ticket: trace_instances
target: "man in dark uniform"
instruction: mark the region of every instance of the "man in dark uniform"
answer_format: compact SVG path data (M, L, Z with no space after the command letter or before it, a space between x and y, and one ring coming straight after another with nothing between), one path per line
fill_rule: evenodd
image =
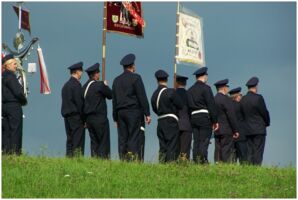
M267 110L265 102L262 95L257 94L258 88L258 84L259 80L257 77L253 77L245 84L248 88L248 93L244 96L240 102L241 110L243 114L244 118L245 128L245 133L247 138L248 150L248 163L255 165L261 165L262 163L265 144L266 134L266 129L270 124L270 118L268 110Z
M86 124L89 132L91 144L91 157L99 157L105 159L110 159L110 136L109 121L107 117L107 108L106 99L112 99L112 90L108 86L107 80L99 81L100 76L99 63L97 63L85 70L89 76L89 80L85 83L83 87L84 101L84 114L86 118Z
M180 145L179 136L180 135L178 122L179 120L178 115L178 111L183 108L183 104L181 99L174 89L167 88L167 84L168 74L162 70L158 70L155 74L158 83L158 87L153 94L151 98L151 103L153 111L158 115L157 135L159 139L159 143L160 147L159 152L159 162L167 162L174 161L178 158L179 154Z
M215 105L216 105L219 128L215 133L215 153L214 158L215 162L221 162L230 163L234 161L234 138L239 138L238 126L235 111L232 100L227 96L229 88L227 84L228 84L228 79L224 79L219 81L214 84L217 90L217 94L215 96Z
M179 110L179 115L178 113L179 118L179 122L180 138L180 159L183 160L189 160L190 158L190 153L192 137L192 127L190 121L189 109L187 97L187 92L185 88L187 83L188 77L177 75L176 78L176 91L182 100L183 104L184 104L183 109Z
M242 97L241 91L241 87L237 87L229 91L229 94L232 100L234 107L238 123L238 127L239 133L240 134L239 138L235 140L235 161L239 160L240 164L245 164L247 161L247 140L243 130L243 116L240 107L240 101Z
M22 143L22 135L23 117L22 106L27 105L27 100L23 91L22 87L17 79L15 74L17 66L17 63L12 54L10 54L5 56L2 60L2 64L4 68L4 71L2 75L2 150L3 154L8 154L13 153L17 155L21 155Z
M135 59L135 54L127 54L120 62L125 71L114 80L112 88L113 96L113 118L117 125L118 129L118 146L119 156L121 160L125 159L130 160L141 159L142 146L141 141L141 131L142 124L145 116L145 121L148 125L151 121L149 106L143 82L141 76L135 73L136 68L134 63Z
M81 79L83 62L79 62L67 68L70 70L71 78L65 83L62 89L62 102L61 113L64 118L66 133L67 137L66 148L66 155L70 157L74 156L75 154L79 154L84 155L85 130L84 126L83 103L83 97L81 84L79 80Z
M213 93L210 87L206 84L208 77L207 71L207 67L203 67L194 72L195 77L196 75L197 82L187 91L189 107L191 115L191 122L193 130L193 137L194 141L193 146L193 160L197 163L202 163L200 164L208 163L208 148L210 140L212 133L212 128L215 132L218 128L218 124L216 110Z

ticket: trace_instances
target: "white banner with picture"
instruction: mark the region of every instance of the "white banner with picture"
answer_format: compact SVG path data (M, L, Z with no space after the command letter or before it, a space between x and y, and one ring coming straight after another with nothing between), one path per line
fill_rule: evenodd
M178 40L176 45L178 45L178 49L176 57L176 62L178 63L182 62L189 63L202 66L205 66L205 60L203 39L202 20L200 17L196 16L190 15L180 12L179 15L179 23Z

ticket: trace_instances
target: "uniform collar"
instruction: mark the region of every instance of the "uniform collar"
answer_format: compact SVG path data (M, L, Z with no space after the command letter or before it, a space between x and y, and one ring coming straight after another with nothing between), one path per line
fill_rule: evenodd
M256 94L256 93L249 91L248 90L247 94Z
M80 83L80 81L72 76L71 76L70 80L75 81Z
M134 73L130 71L129 70L125 69L123 73Z
M180 87L176 88L176 90L183 90L184 91L185 90L186 92L186 88L182 87L178 88Z
M158 87L159 89L166 88L168 87L164 85L158 85Z
M197 79L196 84L205 84L203 81L199 80L198 81Z

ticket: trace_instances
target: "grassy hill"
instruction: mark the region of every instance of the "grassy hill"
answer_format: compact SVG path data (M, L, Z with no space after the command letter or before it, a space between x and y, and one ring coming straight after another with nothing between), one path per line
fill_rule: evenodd
M13 156L2 156L2 198L40 198L44 197L53 198L103 198L107 197L112 198L134 198L138 197L145 198L237 198L296 198L296 170L293 166L285 168L244 166L232 165L214 165L204 166L186 163L178 164L145 164L98 160L89 158L73 158L75 159L61 158L33 157L25 156L18 157Z

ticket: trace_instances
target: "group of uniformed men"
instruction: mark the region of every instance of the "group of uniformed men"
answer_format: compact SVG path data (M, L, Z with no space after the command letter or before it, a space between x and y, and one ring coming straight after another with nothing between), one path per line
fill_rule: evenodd
M220 80L214 84L218 93L214 96L210 87L206 83L208 79L207 67L203 67L194 72L196 79L195 84L186 90L187 77L177 75L175 88L167 88L168 73L159 69L155 74L158 85L151 98L151 107L158 117L157 134L159 141L159 162L166 162L180 160L190 160L191 141L193 137L193 158L194 162L203 164L208 163L208 148L212 134L214 131L215 145L214 162L234 162L238 160L242 163L261 165L264 151L266 134L266 127L270 125L270 118L263 97L257 93L259 81L257 77L253 77L247 81L248 93L242 97L241 92L241 87L236 88L229 91L228 79ZM66 145L66 155L71 157L77 153L84 155L85 127L89 131L91 143L91 156L109 159L110 155L110 135L109 122L107 116L107 108L106 99L112 99L113 105L113 118L118 130L118 152L121 160L144 160L145 130L145 123L150 124L151 120L149 105L141 76L136 73L135 54L128 54L121 59L120 63L125 71L115 79L112 88L109 88L107 81L99 81L100 75L99 63L97 63L86 69L89 79L82 87L80 81L83 71L83 63L79 62L69 67L71 76L62 89L62 104L61 113L64 119L67 138ZM6 57L1 61L5 68L2 78L3 94L2 106L3 110L2 119L3 125L2 148L4 152L14 151L10 148L16 148L16 152L20 152L20 140L9 142L7 138L13 138L17 135L21 136L21 105L26 104L26 99L21 93L21 86L19 85L15 88L18 82L11 69L9 60L14 58Z

